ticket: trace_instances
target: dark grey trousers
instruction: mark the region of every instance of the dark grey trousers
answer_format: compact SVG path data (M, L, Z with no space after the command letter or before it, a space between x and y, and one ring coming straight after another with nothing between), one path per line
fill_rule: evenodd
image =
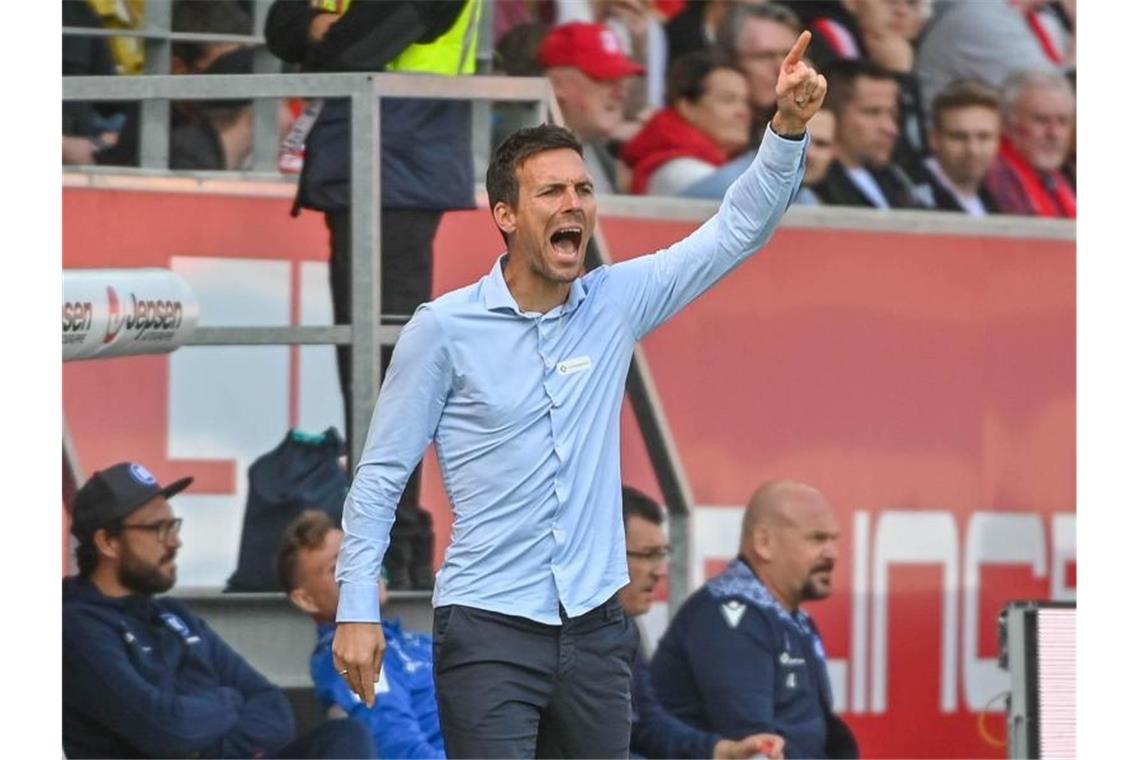
M628 758L631 721L631 670L639 640L635 624L626 617L615 595L598 607L576 618L563 617L562 625L547 625L524 618L457 605L436 608L434 620L434 670L440 721L448 758Z

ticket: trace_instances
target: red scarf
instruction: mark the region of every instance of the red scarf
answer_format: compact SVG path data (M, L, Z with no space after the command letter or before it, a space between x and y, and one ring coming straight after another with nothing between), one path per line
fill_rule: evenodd
M1056 218L1060 217L1072 219L1076 217L1076 199L1074 191L1063 174L1055 170L1044 172L1034 169L1012 146L1004 137L1001 142L999 154L1016 176L1036 216ZM1051 190L1046 183L1046 178L1051 182Z
M621 151L621 160L633 170L632 190L633 194L644 194L653 172L669 161L682 157L693 158L719 167L728 161L728 156L704 133L689 123L674 108L665 108L655 114L636 135L625 144Z

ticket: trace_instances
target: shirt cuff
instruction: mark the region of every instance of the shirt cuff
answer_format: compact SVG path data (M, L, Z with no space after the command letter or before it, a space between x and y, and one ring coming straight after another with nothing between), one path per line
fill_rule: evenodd
M336 619L337 623L348 622L363 622L376 623L380 622L379 583L356 583L344 582L340 585L339 598Z
M776 134L769 123L758 153L759 159L766 167L779 171L791 172L796 170L803 161L810 138L806 133L798 139L789 139Z

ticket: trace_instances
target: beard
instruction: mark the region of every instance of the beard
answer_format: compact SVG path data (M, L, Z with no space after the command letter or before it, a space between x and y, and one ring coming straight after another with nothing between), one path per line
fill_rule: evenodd
M163 571L162 565L174 558L174 551L163 556L159 563L149 563L128 552L124 554L122 562L118 569L118 579L119 583L133 592L143 594L158 594L166 592L172 588L176 579L176 570L172 564L168 573Z
M800 591L802 600L807 601L812 601L825 599L829 597L832 591L830 581L830 576L828 576L827 581L815 574L822 571L832 572L834 568L834 563L825 563L813 568L812 573L805 581Z

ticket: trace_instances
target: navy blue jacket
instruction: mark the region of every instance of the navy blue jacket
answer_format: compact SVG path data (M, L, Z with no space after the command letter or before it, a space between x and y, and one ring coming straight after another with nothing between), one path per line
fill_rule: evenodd
M743 560L738 559L688 599L671 622L656 651L651 668L653 684L664 708L690 724L734 739L761 732L775 733L784 737L786 758L827 758L828 727L832 701L824 651L817 630L807 614L798 610L794 616L783 609Z
M631 754L648 758L712 758L715 745L722 737L695 728L667 712L658 701L651 682L650 665L640 647L634 664L631 697L633 713L630 748Z
M381 208L447 210L474 208L474 172L471 142L471 106L469 101L386 98L381 103ZM275 0L265 24L266 45L277 57L311 71L359 70L365 65L376 71L409 44L430 42L449 29L464 7L462 2L416 1L353 4L341 20L330 29L323 42L315 46L308 43L308 26L316 11L302 0ZM349 207L349 106L346 100L326 100L305 144L305 157L298 189L297 205L324 211L341 211ZM346 52L375 45L374 59L366 63L343 61ZM389 44L396 39L405 45Z
M337 673L333 663L331 649L335 625L318 626L318 642L309 662L318 700L326 707L336 704L353 719L362 722L370 728L379 758L445 758L433 678L432 657L432 639L430 635L403 631L398 621L383 619L382 625L387 644L380 679L376 685L374 706L369 709Z
M72 577L63 580L62 629L63 743L67 757L164 757L168 756L249 757L272 754L294 738L294 721L287 697L235 653L217 634L174 599L137 595L121 598L107 598L86 580Z

